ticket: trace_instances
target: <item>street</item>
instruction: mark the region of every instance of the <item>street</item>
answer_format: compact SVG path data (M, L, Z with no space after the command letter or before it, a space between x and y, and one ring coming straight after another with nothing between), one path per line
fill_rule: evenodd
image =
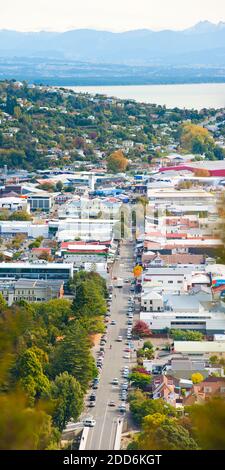
M135 356L129 360L123 358L126 339L127 327L127 318L126 314L128 306L128 300L130 285L125 283L123 288L120 289L113 286L111 309L111 315L107 333L108 340L106 344L104 362L100 378L99 387L96 394L96 404L95 408L91 409L89 415L93 416L96 421L95 428L90 428L86 446L86 450L112 450L114 446L117 422L124 417L118 410L118 406L121 402L119 395L119 386L113 386L111 383L114 378L118 378L119 384L125 380L121 375L121 368L125 365L131 365L131 362L135 363ZM116 261L113 270L112 276L118 276L124 279L131 277L131 273L133 265L133 245L126 243L120 247L120 259ZM109 407L108 403L111 399L116 403L116 407ZM122 342L116 341L120 334L123 338ZM116 320L116 325L110 325L111 320Z

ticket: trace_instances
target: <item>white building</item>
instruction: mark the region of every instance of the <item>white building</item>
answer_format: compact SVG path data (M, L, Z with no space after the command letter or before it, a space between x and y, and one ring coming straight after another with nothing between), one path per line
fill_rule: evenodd
M204 300L204 294L199 295L168 295L164 297L164 307L163 311L142 311L140 314L140 319L149 325L150 329L154 331L160 332L166 329L198 330L210 334L223 334L225 331L225 307L220 302L214 303L208 300L208 296L206 292Z
M156 268L158 267L149 268L143 272L142 277L142 287L145 294L149 289L153 289L159 292L186 292L195 285L203 286L207 286L211 283L208 274L204 273L202 265L177 265L179 266L166 267Z
M29 204L26 199L25 199L18 197L3 197L1 198L0 199L0 209L5 209L13 212L16 211L21 210L25 211L29 213L30 212L30 208Z
M163 297L158 292L154 291L151 290L151 291L144 293L141 296L141 307L142 311L150 311L148 312L155 311L162 311L164 310Z
M213 341L174 341L174 352L191 355L192 354L196 355L207 354L207 353L211 355L216 354L224 354L225 352L225 342Z
M29 238L36 238L43 235L44 239L48 237L48 225L46 224L33 224L32 222L28 221L0 221L0 236L5 237L13 236L19 234L24 234Z
M107 241L113 239L113 230L117 220L101 219L75 219L69 218L71 219L49 221L49 232L56 235L57 240L61 242L66 241L70 241L74 240L78 238L85 241Z
M73 264L61 263L49 263L44 261L34 263L24 262L6 263L4 262L0 263L0 278L26 279L30 279L59 280L68 281L73 275Z
M215 196L209 192L202 190L191 189L185 190L178 190L170 188L164 189L166 188L161 188L160 190L156 189L151 189L151 183L148 188L148 195L149 201L153 203L158 206L159 205L163 205L167 207L172 204L175 205L185 205L191 206L196 204L201 205L203 210L204 206L211 204L211 205L215 205Z

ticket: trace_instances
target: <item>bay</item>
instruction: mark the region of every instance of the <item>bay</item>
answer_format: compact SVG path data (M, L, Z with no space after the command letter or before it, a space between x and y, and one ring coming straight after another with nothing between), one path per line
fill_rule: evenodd
M76 92L95 94L103 94L109 97L114 97L122 99L131 99L145 103L152 103L160 105L164 105L168 108L174 108L174 107L200 110L203 108L215 108L217 109L225 107L225 83L219 83L217 84L211 83L209 84L195 84L159 85L115 86L90 86L64 87L72 89Z

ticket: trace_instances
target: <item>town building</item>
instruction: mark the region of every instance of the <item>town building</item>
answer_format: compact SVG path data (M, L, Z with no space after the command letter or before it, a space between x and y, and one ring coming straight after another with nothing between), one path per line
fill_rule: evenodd
M30 302L39 302L46 301L50 300L54 298L62 298L64 294L63 281L57 280L41 280L23 279L13 280L7 279L9 280L0 280L0 291L4 298L10 307L14 303L23 300Z

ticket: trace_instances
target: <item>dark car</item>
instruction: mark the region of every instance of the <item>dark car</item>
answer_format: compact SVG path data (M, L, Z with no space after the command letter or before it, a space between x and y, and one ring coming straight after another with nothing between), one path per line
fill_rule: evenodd
M96 397L95 394L91 394L89 398L89 401L96 401Z

